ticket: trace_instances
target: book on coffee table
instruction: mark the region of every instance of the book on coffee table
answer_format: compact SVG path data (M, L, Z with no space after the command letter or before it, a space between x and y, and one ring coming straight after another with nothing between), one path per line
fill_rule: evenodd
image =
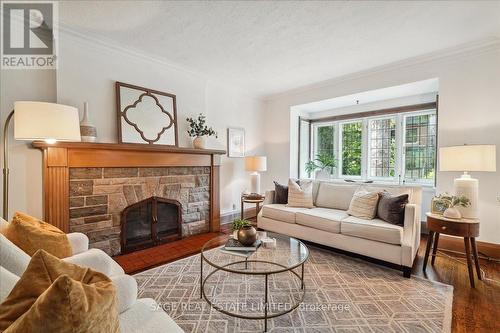
M226 243L223 249L225 250L234 251L256 251L261 244L261 240L256 240L253 245L246 246L242 244L237 240L232 238L230 238Z
M223 248L219 250L221 251L220 252L227 254L234 255L240 257L248 258L249 257L254 253L256 252L254 251L238 251L226 250Z

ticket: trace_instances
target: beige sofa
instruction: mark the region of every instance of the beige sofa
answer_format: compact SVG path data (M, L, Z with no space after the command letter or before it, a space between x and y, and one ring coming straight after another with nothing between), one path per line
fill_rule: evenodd
M373 258L396 265L402 270L405 277L410 277L412 265L420 243L420 208L422 191L420 186L406 186L320 181L314 181L313 192L314 208L297 208L274 203L274 191L268 191L263 207L257 216L258 228L265 230L280 233L364 256ZM409 204L405 205L404 226L393 225L377 218L370 220L365 220L350 216L346 213L352 197L355 192L363 189L369 191L387 191L394 195L409 194Z

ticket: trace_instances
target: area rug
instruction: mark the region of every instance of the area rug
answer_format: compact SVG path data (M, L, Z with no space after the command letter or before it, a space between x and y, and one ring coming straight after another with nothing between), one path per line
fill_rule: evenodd
M268 332L370 332L393 333L410 332L450 332L453 287L413 276L409 279L402 277L401 273L395 270L326 250L309 246L310 256L305 265L305 283L306 289L304 301L300 306L288 314L268 320ZM223 314L210 307L205 300L200 299L200 256L199 254L134 275L139 285L139 296L152 298L187 332L258 332L264 329L263 320L240 319ZM260 314L263 308L264 282L264 276L245 276L231 273L217 272L208 280L205 288L207 295L222 308L241 314ZM300 281L289 272L269 277L270 313L286 310L300 298ZM204 264L204 273L208 274L208 265Z

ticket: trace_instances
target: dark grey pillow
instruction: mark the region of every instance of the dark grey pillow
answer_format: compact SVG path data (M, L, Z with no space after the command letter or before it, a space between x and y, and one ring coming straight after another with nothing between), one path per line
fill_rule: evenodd
M408 202L408 194L404 194L399 196L394 196L389 193L385 191L380 193L380 197L377 212L377 216L381 219L389 223L397 225L404 225L404 215L405 207Z
M287 204L288 202L288 185L284 185L274 181L275 187L275 192L274 203L279 204ZM296 183L299 184L299 180L296 180Z
M288 202L288 186L286 185L281 184L275 181L274 180L275 188L275 192L274 203L281 204L287 204Z

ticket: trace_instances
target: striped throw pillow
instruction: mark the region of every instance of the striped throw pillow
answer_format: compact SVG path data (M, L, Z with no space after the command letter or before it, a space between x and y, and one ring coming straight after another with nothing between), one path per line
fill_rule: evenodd
M357 191L353 196L350 203L349 208L347 212L348 214L362 219L366 219L370 220L374 218L376 214L379 198L379 193L377 192Z
M296 183L297 182L289 178L288 185L288 206L293 207L297 207L312 208L314 207L313 202L312 189L313 185L312 181L300 181L300 185Z

